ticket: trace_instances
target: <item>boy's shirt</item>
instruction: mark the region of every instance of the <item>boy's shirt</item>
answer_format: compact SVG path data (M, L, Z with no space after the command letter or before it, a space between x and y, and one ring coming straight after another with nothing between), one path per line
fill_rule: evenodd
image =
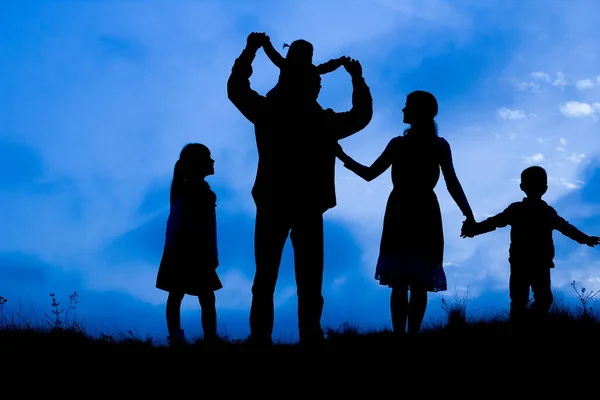
M512 265L525 263L554 268L554 261L555 251L552 234L554 229L583 245L588 236L558 215L555 209L542 200L533 200L526 197L520 202L513 203L500 213L477 224L476 229L477 235L511 225L509 256L509 261Z

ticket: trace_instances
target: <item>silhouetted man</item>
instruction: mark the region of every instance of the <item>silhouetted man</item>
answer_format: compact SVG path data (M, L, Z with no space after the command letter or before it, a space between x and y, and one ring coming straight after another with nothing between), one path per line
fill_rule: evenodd
M251 66L257 51L269 38L263 33L250 33L246 47L235 61L227 86L229 99L244 116L254 124L258 155L258 169L252 193L257 208L255 228L255 256L256 270L252 290L253 295L250 316L251 342L270 345L274 319L274 307L273 300L283 249L289 233L293 245L298 304L299 335L301 343L322 341L323 334L320 323L323 305L322 289L323 267L323 213L336 205L334 178L337 141L358 132L367 126L372 117L372 100L370 91L362 76L362 68L358 61L345 59L344 66L353 78L352 110L338 114L330 109L324 109L316 102L322 85L319 74L307 71L283 89L287 95L270 100L250 88Z

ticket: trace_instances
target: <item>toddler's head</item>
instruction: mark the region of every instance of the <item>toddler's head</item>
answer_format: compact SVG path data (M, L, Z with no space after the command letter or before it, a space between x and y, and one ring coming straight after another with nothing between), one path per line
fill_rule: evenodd
M286 59L291 63L295 65L303 65L312 64L314 50L313 45L309 42L302 39L292 41L291 45L284 45L284 47L289 47L287 52Z

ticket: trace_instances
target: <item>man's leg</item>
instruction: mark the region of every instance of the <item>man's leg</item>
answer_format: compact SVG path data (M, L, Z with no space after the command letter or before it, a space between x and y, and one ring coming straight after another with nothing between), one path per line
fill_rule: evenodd
M530 285L529 274L527 270L528 265L511 265L510 280L509 279L510 309L510 320L512 325L517 328L522 328L526 318L527 308L529 300L529 291Z
M270 344L274 320L274 309L273 298L283 251L289 230L287 220L284 216L272 211L257 209L254 243L256 271L252 288L252 301L250 313L250 330L252 342Z
M547 318L551 306L553 302L553 296L551 288L551 277L550 279L551 272L550 268L540 267L532 273L532 289L534 301L531 308L532 316L536 325L544 324Z
M323 216L319 212L295 218L290 235L294 250L295 274L297 287L299 336L301 342L321 342L323 338L323 332L320 324L321 320L323 305L322 289L324 258Z

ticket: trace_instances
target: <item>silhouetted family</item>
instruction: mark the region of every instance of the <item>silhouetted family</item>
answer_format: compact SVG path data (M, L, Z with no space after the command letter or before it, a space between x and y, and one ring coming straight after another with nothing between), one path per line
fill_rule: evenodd
M504 212L477 223L455 172L449 143L439 135L435 118L438 112L438 102L431 93L416 90L407 96L403 113L408 129L390 141L380 156L369 166L361 165L344 152L338 141L365 129L373 117L373 101L359 62L345 56L317 66L313 64L313 45L305 40L292 41L285 58L276 51L265 33L251 33L243 50L234 63L227 85L228 99L254 126L258 157L258 167L252 194L256 207L254 249L256 270L252 287L249 344L271 345L274 319L274 295L284 246L289 235L293 246L298 303L298 328L300 344L320 344L324 338L321 323L323 304L322 288L324 263L323 213L336 206L335 163L338 157L347 168L367 181L375 179L390 167L393 186L386 207L375 275L380 284L391 288L390 307L394 334L415 334L420 330L427 304L428 293L448 290L443 264L444 240L441 211L434 189L442 172L449 192L465 217L461 237L470 237L511 225L510 266L511 321L524 321L531 287L534 295L533 313L536 319L546 316L553 301L550 280L554 254L552 231L557 230L580 243L593 247L600 243L600 238L586 235L560 217L542 198L547 189L546 171L538 166L527 168L521 175L521 188L527 196L522 202L513 203ZM201 307L204 340L218 341L214 292L223 287L215 269L219 266L216 227L216 196L204 179L215 172L210 150L203 144L193 143L184 147L174 169L165 244L155 287L168 292L166 310L169 339L173 345L185 341L180 321L180 306L185 295L197 296ZM345 113L323 108L317 102L321 87L321 75L343 66L350 75L353 88L351 109ZM260 47L280 70L278 83L264 97L251 88L252 63Z

